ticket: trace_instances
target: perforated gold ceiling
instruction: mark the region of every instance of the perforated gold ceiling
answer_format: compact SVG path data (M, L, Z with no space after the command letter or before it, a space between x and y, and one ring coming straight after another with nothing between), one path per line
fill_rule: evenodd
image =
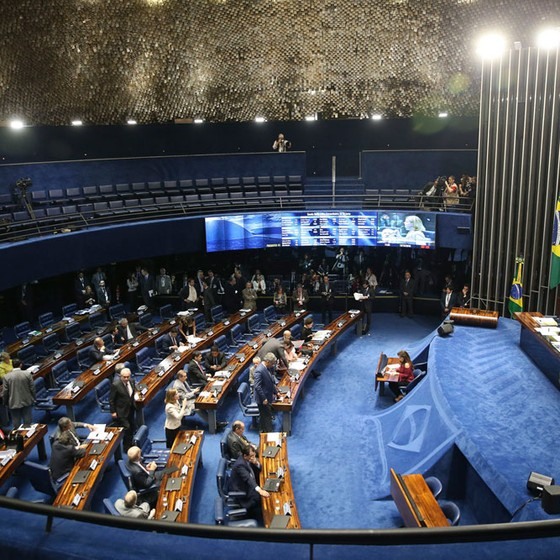
M0 8L0 121L18 115L31 124L67 124L76 117L91 123L121 123L131 117L141 123L164 122L177 118L200 117L214 121L249 120L259 115L271 120L299 119L314 112L325 118L368 115L409 116L416 113L435 114L444 109L452 115L476 115L478 108L478 63L474 55L473 40L482 31L494 26L505 30L511 41L531 42L534 30L558 15L558 0L479 0L55 0L4 0Z

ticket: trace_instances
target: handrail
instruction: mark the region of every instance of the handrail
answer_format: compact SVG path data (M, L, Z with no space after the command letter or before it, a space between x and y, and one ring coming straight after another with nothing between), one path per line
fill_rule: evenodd
M528 521L524 522L432 528L370 529L366 530L354 529L335 530L331 529L303 529L296 531L279 530L260 528L234 528L223 526L172 523L156 520L141 520L133 518L115 516L87 511L81 511L28 502L17 499L0 496L0 507L33 514L44 515L48 518L59 518L125 529L131 529L146 532L168 533L188 537L215 539L258 541L286 543L332 545L347 545L398 546L425 544L442 544L551 538L560 536L560 520Z
M413 210L424 211L437 210L446 211L442 204L427 203L424 195L409 195L405 199L395 195L370 194L344 195L306 195L296 198L292 195L284 196L260 196L258 204L252 204L245 199L229 201L228 205L217 205L218 200L200 201L191 207L186 203L166 203L155 206L154 202L147 202L146 206L154 206L154 209L144 209L141 205L127 208L120 208L112 214L100 215L93 211L75 213L15 222L0 223L0 242L13 242L91 228L117 225L145 221L184 217L199 217L252 212L283 211L318 210L328 208L329 211L350 209L369 210ZM460 213L471 213L473 201L468 198L468 202L453 206L447 210ZM109 209L103 213L113 211Z

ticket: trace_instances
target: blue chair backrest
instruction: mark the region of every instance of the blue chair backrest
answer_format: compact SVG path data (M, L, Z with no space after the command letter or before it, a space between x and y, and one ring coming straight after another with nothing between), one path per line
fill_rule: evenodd
M30 322L26 321L15 325L14 330L15 334L17 338L23 338L31 331L31 327Z
M43 338L43 347L48 351L46 352L51 352L60 347L60 343L59 338L57 333L52 333Z
M217 337L214 344L218 347L221 352L226 352L228 349L228 347L225 335L219 335L221 336Z
M119 303L109 307L109 314L112 320L116 320L124 317L126 313L125 314L125 310L124 305Z
M274 306L270 305L263 310L264 317L266 322L272 322L276 321L276 312Z
M194 317L194 319L197 331L205 330L204 329L206 325L206 324L204 316L202 313L197 313Z
M84 348L79 349L77 353L77 360L80 367L84 368L88 368L91 364L91 360L89 356L90 351L92 348L92 346L88 346Z
M73 315L78 309L77 304L73 303L72 304L64 305L62 308L62 313L63 317L67 317Z
M136 354L136 360L138 365L142 365L143 364L150 359L150 352L148 348L141 348Z
M162 320L167 319L169 319L173 317L175 313L174 314L173 308L171 304L168 304L161 307L160 306L159 313Z
M36 396L36 399L48 399L49 395L46 387L44 378L40 377L33 381L35 382L34 383Z
M143 314L139 317L139 322L142 327L144 327L148 328L152 326L153 321L153 317L151 313L148 312Z
M105 324L103 313L99 312L97 313L91 314L89 319L91 327L94 329L101 327Z
M54 323L54 317L52 312L47 312L40 315L39 315L38 319L39 325L40 325L42 329Z
M215 305L217 306L212 307L210 311L212 321L217 322L221 321L224 317L224 311L222 305Z
M290 330L293 339L298 340L301 338L302 329L300 324L295 324Z
M54 365L52 369L52 373L55 378L56 379L68 373L68 368L67 363L64 359L58 363Z
M105 379L95 387L95 394L96 400L98 404L103 410L109 406L109 402L108 401L110 393L111 386L111 382L109 379Z
M149 437L149 429L147 425L141 425L135 433L133 437L133 445L134 445L140 448L143 454L149 453L152 447L152 443Z
M69 324L65 329L65 334L66 340L71 341L76 339L80 337L82 332L80 324L76 322Z
M17 352L17 357L22 361L24 366L28 367L34 364L38 359L36 350L34 346L26 346Z
M254 333L258 332L260 327L260 322L259 317L257 314L253 314L248 318L247 325L247 329L249 332Z
M244 333L241 325L237 324L232 327L231 332L231 337L233 344L234 344L240 341Z
M104 498L103 501L104 506L108 514L116 516L120 516L120 514L114 505L111 499L107 498Z

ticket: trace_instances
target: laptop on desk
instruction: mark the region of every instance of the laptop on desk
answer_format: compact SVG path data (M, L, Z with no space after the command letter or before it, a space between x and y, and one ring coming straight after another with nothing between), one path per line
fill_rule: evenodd
M291 517L287 515L281 515L275 514L270 524L269 528L274 529L286 529L290 521Z
M171 522L174 522L177 518L178 517L180 512L179 511L175 511L165 510L162 514L160 520Z
M168 479L166 485L165 490L168 491L177 491L181 489L182 479L181 477L173 477Z
M90 471L85 470L81 470L73 477L72 482L72 484L82 484L86 482L89 476L90 472Z
M192 447L192 443L182 443L174 448L173 451L174 454L183 455Z
M278 492L280 488L282 481L282 479L278 478L267 478L263 487L267 492Z
M98 455L102 454L108 444L101 442L95 444L91 447L89 451L89 455Z

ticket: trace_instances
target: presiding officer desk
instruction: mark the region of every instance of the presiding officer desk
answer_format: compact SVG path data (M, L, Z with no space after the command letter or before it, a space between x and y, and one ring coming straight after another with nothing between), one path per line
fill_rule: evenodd
M140 425L144 423L144 409L154 398L159 391L170 383L178 371L193 358L194 352L210 346L216 338L228 332L236 325L247 320L254 312L248 311L246 312L237 312L228 318L197 335L199 342L182 347L181 350L175 351L165 358L153 369L144 376L137 386L138 392L136 400L137 420Z
M328 335L319 340L316 332L311 342L307 346L308 350L312 354L301 357L297 362L289 364L289 369L282 377L277 385L279 392L279 399L272 404L273 409L283 413L282 429L289 435L291 433L292 413L299 396L303 394L303 387L314 366L326 349L334 343L332 350L336 351L336 339L358 321L362 313L358 310L345 312L334 321L324 327L324 331L329 331Z
M0 487L7 481L14 472L24 461L35 447L37 447L40 460L46 461L47 457L44 438L48 431L47 425L42 424L36 424L26 428L17 429L22 434L24 438L22 451L17 452L10 458L6 457L0 461ZM0 451L4 452L9 451L4 447L0 447Z
M76 461L72 470L59 491L53 505L57 507L68 507L73 509L82 510L89 507L94 493L99 485L110 460L113 456L120 457L121 453L120 447L124 429L118 428L106 427L103 435L98 439L88 439L85 455Z
M223 377L215 376L207 384L196 399L196 408L208 411L209 427L209 433L214 434L217 428L217 409L223 401L228 393L230 388L236 384L238 378L245 369L251 365L253 359L263 345L269 338L278 336L285 330L289 329L302 317L304 312L295 312L281 318L269 326L261 333L240 348L228 362Z
M194 482L198 466L202 466L201 450L204 437L204 433L201 429L194 431L180 431L177 435L171 450L166 467L167 471L174 470L163 475L159 491L156 507L155 519L187 523L189 520L190 506L193 492Z
M522 349L548 378L559 391L560 389L560 379L558 373L560 370L560 330L558 327L558 321L554 318L546 317L538 312L517 312L514 317L521 323L520 342L520 346Z
M375 380L375 391L379 390L379 395L382 396L385 394L385 383L390 380L389 373L390 373L386 368L387 366L391 367L399 364L399 357L387 357L385 353L382 352L380 355L377 366Z
M436 499L428 486L424 478L421 474L413 474L403 475L397 474L391 467L390 474L390 491L399 512L404 521L406 527L445 527L449 526L449 522L446 517Z
M267 479L277 479L281 480L278 491L270 491L270 496L261 498L264 527L269 528L276 528L301 529L301 525L296 507L288 461L287 442L287 435L283 433L260 433L259 451L259 459L262 465L259 486L264 489ZM266 450L272 448L276 453L274 457L267 457Z
M176 319L170 319L157 326L143 332L137 337L113 352L114 359L97 363L79 375L64 388L53 397L53 403L57 405L65 405L67 410L67 416L74 421L74 412L73 407L85 397L90 392L104 379L113 375L117 363L122 363L134 358L135 354L142 348L149 345L158 337L170 330L177 323Z

